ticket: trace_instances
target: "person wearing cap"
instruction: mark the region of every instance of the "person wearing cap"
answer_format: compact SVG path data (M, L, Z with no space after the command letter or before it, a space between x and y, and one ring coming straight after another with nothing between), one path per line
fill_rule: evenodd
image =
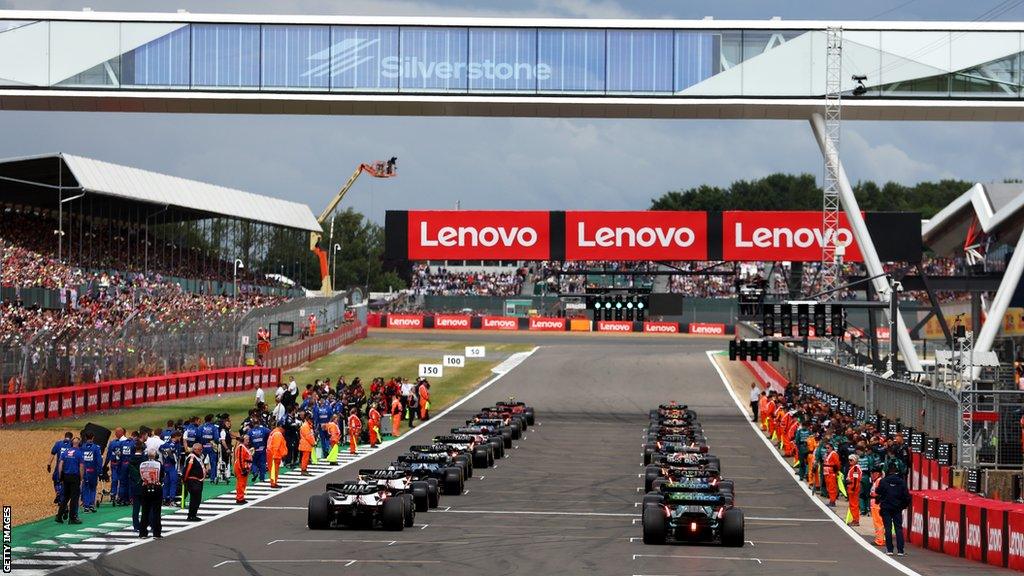
M859 457L855 454L851 454L848 458L849 464L846 478L848 499L848 524L852 526L859 526L860 514L861 513L860 506L859 497L861 490L862 470L859 464Z

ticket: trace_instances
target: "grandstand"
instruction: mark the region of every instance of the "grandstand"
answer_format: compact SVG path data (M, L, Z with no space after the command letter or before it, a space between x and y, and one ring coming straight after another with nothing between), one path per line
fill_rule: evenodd
M304 244L309 231L321 229L309 209L303 205L228 188L68 154L55 154L0 161L0 209L4 225L0 231L0 376L7 392L239 363L236 325L246 314L304 294L286 278L300 274L298 267L307 255Z

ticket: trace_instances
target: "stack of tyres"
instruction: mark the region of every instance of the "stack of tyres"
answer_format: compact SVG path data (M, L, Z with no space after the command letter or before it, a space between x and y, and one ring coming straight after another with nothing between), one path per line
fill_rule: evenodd
M644 466L643 529L643 543L648 544L664 544L668 542L691 543L712 543L735 547L744 546L744 516L742 510L735 507L734 483L722 477L720 458L711 454L696 412L683 405L671 403L662 405L650 412L650 424L646 432L643 455Z
M376 528L399 531L414 525L416 512L425 512L439 506L441 495L454 496L464 493L465 482L474 475L474 470L494 466L496 459L504 458L513 441L522 438L535 417L533 408L513 399L482 409L462 426L451 428L450 433L435 436L430 444L413 445L386 468L360 470L355 480L327 484L325 493L310 496L307 509L309 529L324 529L340 527Z

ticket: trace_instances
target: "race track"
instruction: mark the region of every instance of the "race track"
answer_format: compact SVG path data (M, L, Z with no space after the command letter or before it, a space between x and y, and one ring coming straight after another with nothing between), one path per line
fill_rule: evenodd
M443 496L439 510L416 515L416 527L400 532L339 530L311 532L305 527L307 497L323 490L323 480L302 486L208 524L62 571L58 574L124 575L207 574L216 576L345 574L376 575L585 574L832 574L869 573L873 576L891 576L900 573L857 545L799 490L751 429L722 384L703 351L723 347L720 339L587 339L538 339L543 346L527 361L444 418L428 424L425 431L327 477L333 482L353 477L358 466L384 466L410 443L421 443L485 405L514 395L537 408L537 424L497 468L477 471L463 496ZM746 546L740 550L708 546L645 546L639 540L640 437L649 407L671 399L687 402L699 412L713 452L721 457L724 475L735 480L737 503L746 513Z

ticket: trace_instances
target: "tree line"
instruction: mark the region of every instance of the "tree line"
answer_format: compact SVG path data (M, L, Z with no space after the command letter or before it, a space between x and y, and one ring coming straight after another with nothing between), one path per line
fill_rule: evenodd
M742 210L820 210L822 206L822 191L813 175L776 173L759 179L736 181L726 187L703 185L682 190L669 191L651 201L650 210L688 210L711 211ZM921 182L911 186L889 181L881 186L871 181L857 182L853 188L861 209L868 211L901 211L920 212L923 218L929 218L971 187L973 183L967 181L947 179L936 182Z

